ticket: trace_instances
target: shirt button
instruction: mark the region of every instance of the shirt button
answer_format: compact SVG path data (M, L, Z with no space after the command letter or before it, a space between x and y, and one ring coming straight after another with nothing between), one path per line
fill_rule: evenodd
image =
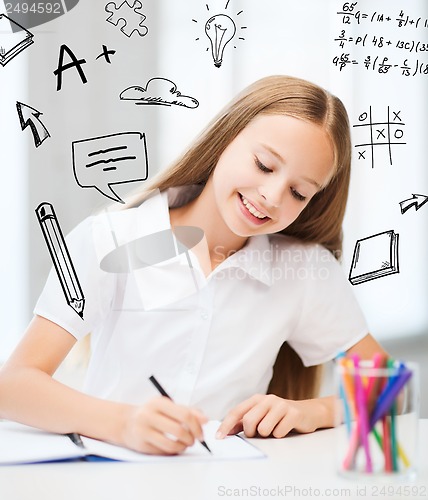
M201 317L203 320L207 320L209 317L208 312L204 310L203 309L201 313Z

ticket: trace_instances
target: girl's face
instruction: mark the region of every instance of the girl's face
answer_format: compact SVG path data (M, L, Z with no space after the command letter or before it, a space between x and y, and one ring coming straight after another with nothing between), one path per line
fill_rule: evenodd
M332 144L325 130L319 126L299 119L284 115L262 115L251 121L235 139L229 144L220 157L211 179L215 200L221 216L233 233L245 237L257 234L266 234L281 231L294 221L312 198L328 181L333 173L333 151Z

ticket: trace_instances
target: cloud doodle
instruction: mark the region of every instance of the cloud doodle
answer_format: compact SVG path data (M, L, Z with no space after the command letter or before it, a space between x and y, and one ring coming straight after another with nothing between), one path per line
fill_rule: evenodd
M180 106L188 108L197 108L200 104L195 98L181 94L177 89L176 84L172 81L164 78L156 77L149 80L145 87L137 86L131 86L122 91L120 95L120 99L134 101L136 105L147 105Z

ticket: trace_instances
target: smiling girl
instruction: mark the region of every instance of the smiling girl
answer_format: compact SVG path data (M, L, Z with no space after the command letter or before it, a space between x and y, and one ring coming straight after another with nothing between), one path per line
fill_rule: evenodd
M273 76L254 83L229 104L177 162L154 179L125 209L88 218L67 237L68 247L86 297L84 322L65 302L56 274L51 272L25 336L0 373L0 416L58 432L74 432L115 443L146 453L177 454L202 436L202 425L207 418L223 419L217 437L243 430L247 436L286 436L290 431L307 432L334 425L333 397L315 398L319 375L317 367L343 351L358 353L363 359L383 351L370 334L336 257L340 257L343 219L350 175L351 149L348 117L340 100L310 82L285 76ZM53 380L52 375L77 340L91 332L92 354L83 393ZM141 262L117 273L102 263L118 246L138 254ZM186 250L171 253L168 239L154 249L155 258L142 264L142 255L149 235L174 234L172 247ZM204 237L192 243L179 241L179 227L202 229ZM147 378L154 373L175 401L158 396Z

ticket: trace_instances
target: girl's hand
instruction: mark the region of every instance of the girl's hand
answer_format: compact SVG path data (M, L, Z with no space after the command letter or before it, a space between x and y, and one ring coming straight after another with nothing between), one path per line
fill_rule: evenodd
M125 417L125 422L122 434L122 439L124 446L139 452L151 454L171 455L183 452L188 446L192 446L196 439L203 440L202 424L208 419L198 410L176 404L167 397L158 397L139 407L128 407Z
M218 429L216 437L220 439L230 434L234 434L243 431L247 437L254 437L258 435L262 437L272 436L276 438L281 438L287 435L293 429L299 432L306 433L312 432L321 427L328 427L333 424L329 421L332 411L333 399L329 398L295 401L283 399L272 394L266 395L257 394L241 403L229 412Z

